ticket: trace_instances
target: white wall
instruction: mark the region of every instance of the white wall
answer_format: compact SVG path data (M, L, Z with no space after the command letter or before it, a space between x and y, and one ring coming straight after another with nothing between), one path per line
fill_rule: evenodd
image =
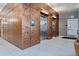
M75 18L78 18L78 14L77 10L72 10L74 11L68 11L59 13L59 35L62 36L67 36L67 25L66 27L67 23L67 19L71 18L71 17L73 14Z
M79 29L79 7L78 9L78 31ZM78 36L79 38L79 33Z

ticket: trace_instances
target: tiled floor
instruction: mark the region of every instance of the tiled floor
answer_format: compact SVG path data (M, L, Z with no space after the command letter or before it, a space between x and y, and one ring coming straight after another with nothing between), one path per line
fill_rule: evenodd
M19 55L26 56L74 56L75 55L74 44L74 40L68 39L63 39L59 37L55 37L57 38L54 38L50 40L45 40L41 41L41 43L29 48L22 50L18 48L6 41L2 39L0 39L0 55L6 56L10 55L8 56L21 56Z

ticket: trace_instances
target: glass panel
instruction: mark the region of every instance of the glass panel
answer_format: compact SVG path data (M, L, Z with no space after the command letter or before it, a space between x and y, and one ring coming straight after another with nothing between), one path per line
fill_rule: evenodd
M36 21L32 20L31 25L32 26L34 27L35 26L35 22Z

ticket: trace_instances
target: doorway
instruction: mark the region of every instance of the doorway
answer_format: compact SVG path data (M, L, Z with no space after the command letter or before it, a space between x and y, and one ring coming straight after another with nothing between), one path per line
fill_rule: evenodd
M78 27L78 19L76 18L72 19L68 19L67 22L67 36L72 37L76 37L77 39L78 35L77 33Z
M47 29L47 17L43 15L41 16L40 17L40 40L45 40L47 37L47 33L46 35Z

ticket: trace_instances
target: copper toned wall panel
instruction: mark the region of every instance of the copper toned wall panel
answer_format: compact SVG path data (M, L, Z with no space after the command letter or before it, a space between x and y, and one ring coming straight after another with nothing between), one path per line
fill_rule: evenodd
M31 45L34 45L40 42L40 11L34 10L36 9L31 8L31 23L33 20L35 24L33 25L35 26L31 26Z
M7 19L2 21L3 34L3 38L6 40L19 47L21 47L20 42L21 44L21 20L16 18L10 18L12 19Z
M30 33L31 29L30 24L30 18L31 20L30 11L30 7L26 9L25 8L22 20L22 48L26 48L31 46L31 43L30 38L31 40Z

